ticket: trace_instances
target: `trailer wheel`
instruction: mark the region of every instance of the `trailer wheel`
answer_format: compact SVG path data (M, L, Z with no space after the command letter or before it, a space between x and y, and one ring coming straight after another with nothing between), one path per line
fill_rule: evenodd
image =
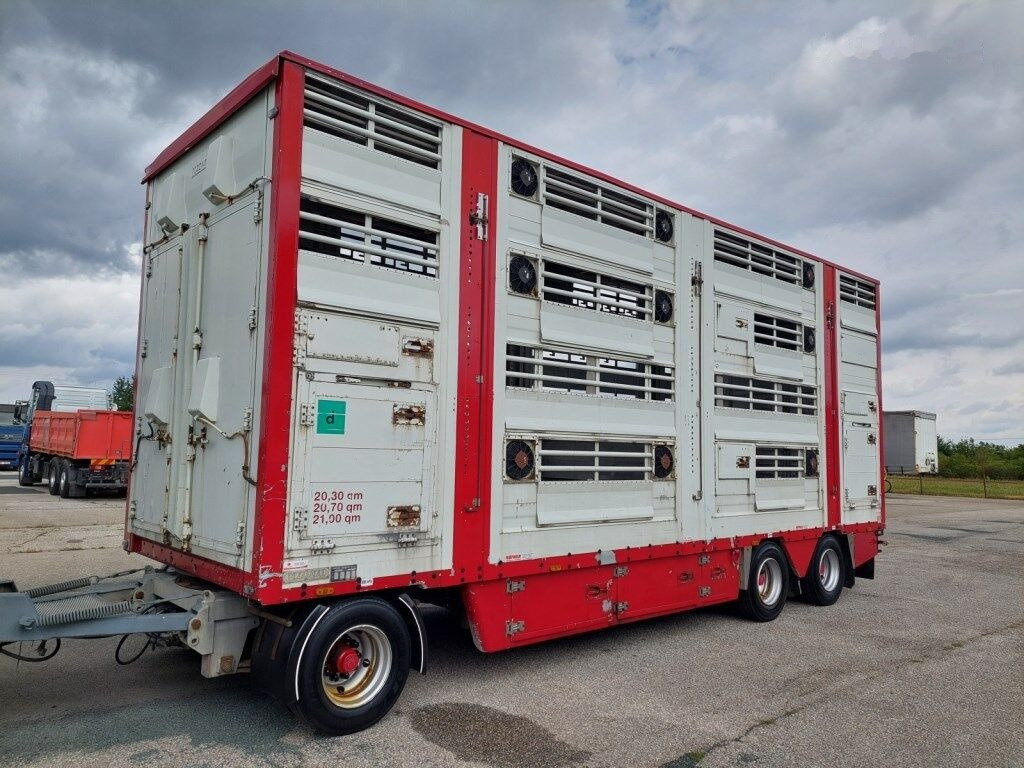
M310 632L299 654L295 674L298 699L290 707L317 730L333 735L349 734L369 727L385 716L397 700L408 677L411 655L411 639L404 620L392 605L377 598L364 598L338 603L330 607Z
M60 497L64 499L68 498L71 494L71 485L69 475L69 463L66 461L60 461L58 468L58 492Z
M820 540L817 546L806 575L802 581L802 592L808 601L815 605L826 606L834 604L840 596L845 581L843 552L834 536L826 535Z
M773 620L780 614L785 604L788 592L788 563L784 552L778 544L769 541L763 543L752 553L748 579L746 589L741 591L739 603L741 611L746 617L754 621L765 622Z
M47 465L47 477L48 491L50 495L57 495L59 491L59 462L52 458Z

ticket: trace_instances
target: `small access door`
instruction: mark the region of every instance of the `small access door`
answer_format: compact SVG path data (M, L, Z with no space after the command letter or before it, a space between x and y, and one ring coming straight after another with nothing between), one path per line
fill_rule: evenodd
M293 507L287 557L297 562L314 555L330 554L352 569L331 579L365 578L392 572L400 550L405 557L424 546L429 550L438 504L435 474L439 412L433 369L435 334L432 330L326 312L299 309L296 322L296 363L304 369L297 378L291 486Z
M841 431L841 474L843 486L841 501L841 521L846 524L880 521L881 515L880 435L879 424L880 413L878 393L878 349L876 307L877 290L872 283L838 273L839 343L838 358Z

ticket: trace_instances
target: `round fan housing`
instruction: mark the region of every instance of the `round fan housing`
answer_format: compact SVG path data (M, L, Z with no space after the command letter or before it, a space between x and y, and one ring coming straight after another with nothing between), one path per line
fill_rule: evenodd
M656 290L654 300L654 318L657 323L667 323L672 321L674 309L672 295L664 291Z
M529 198L533 198L536 193L538 186L538 176L536 167L531 163L522 158L515 158L512 164L511 171L511 189L518 195Z
M674 467L674 459L672 451L670 447L665 445L656 445L654 452L654 473L656 478L663 479L671 477Z
M674 232L674 227L671 215L667 212L662 210L657 210L655 218L655 236L658 241L666 243L671 242Z
M805 326L803 332L803 342L804 352L809 353L813 353L816 348L816 334L814 328Z
M533 445L523 440L511 440L506 443L505 454L505 475L512 480L524 480L532 477L535 467L535 459Z
M805 475L808 477L817 477L819 472L819 458L817 450L807 450L805 454Z
M812 262L803 262L802 273L802 284L805 289L810 289L814 287L815 281L815 268Z
M509 261L509 284L514 293L532 295L536 294L537 280L537 274L536 267L533 261L524 255L516 254Z

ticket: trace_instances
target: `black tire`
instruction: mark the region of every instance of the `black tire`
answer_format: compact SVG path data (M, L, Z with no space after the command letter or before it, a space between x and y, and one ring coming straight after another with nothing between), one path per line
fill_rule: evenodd
M743 615L749 619L760 622L772 621L782 612L788 594L789 576L789 567L785 553L777 543L768 541L761 544L752 553L746 588L740 592L739 606Z
M405 621L392 605L378 598L368 597L334 603L316 623L301 647L295 673L300 697L289 708L317 730L330 735L345 735L366 729L384 717L396 702L407 680L411 659L411 640ZM353 652L359 657L357 668L346 677L339 672L343 655ZM328 672L337 674L339 684L335 689ZM344 682L356 680L355 687L346 692ZM385 665L384 658L390 653L390 663ZM328 694L327 687L334 688L333 694ZM352 640L358 640L359 645L350 645ZM380 676L374 679L372 669ZM375 654L375 661L371 662L371 654ZM341 701L351 696L345 705Z
M807 601L815 605L826 606L834 604L840 597L846 578L845 558L837 539L830 534L822 537L816 548L806 575L801 582L802 594Z
M19 486L30 486L34 485L34 481L27 457L25 460L19 463L18 472L18 482Z
M59 491L59 462L54 459L48 462L47 469L47 482L49 494L56 496Z
M69 462L65 461L61 461L58 466L58 493L61 498L66 499L71 495L70 468Z

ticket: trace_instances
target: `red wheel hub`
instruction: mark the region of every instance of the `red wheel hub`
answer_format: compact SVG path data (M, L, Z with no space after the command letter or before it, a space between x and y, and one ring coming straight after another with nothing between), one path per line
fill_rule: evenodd
M350 647L346 647L339 651L335 657L334 662L335 671L339 674L346 676L351 675L359 666L361 661L361 657L358 651Z

